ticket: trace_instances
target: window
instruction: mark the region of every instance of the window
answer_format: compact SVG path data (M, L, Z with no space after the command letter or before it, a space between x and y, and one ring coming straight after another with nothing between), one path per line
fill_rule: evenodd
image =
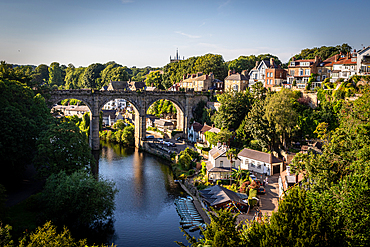
M220 167L223 167L223 161L220 161Z
M320 69L319 68L318 73L322 73L322 70Z
M290 65L291 66L295 66L295 62L291 62Z
M254 168L256 167L254 161L251 162L251 167Z
M299 71L299 75L302 76L303 74L303 70L301 68Z
M238 85L234 84L233 87L234 90L237 91L238 91Z
M261 169L261 164L259 162L257 168L260 169Z
M310 70L309 69L305 69L305 75L310 75Z
M290 70L290 75L293 76L294 76L294 70Z
M236 162L234 160L232 163L232 167L235 167Z

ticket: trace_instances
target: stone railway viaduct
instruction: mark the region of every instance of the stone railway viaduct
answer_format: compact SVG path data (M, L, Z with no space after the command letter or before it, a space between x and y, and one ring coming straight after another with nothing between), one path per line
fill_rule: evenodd
M156 101L163 99L171 101L175 106L177 110L177 128L183 130L184 135L187 135L187 131L190 119L193 117L193 110L200 101L207 101L208 99L205 93L190 91L183 92L169 91L123 91L119 90L105 91L101 91L90 89L80 89L76 90L55 90L50 92L51 96L48 101L53 105L64 99L75 99L80 100L88 106L90 111L90 132L89 143L92 150L100 150L99 127L99 114L103 106L108 102L115 99L124 99L133 105L135 112L135 147L142 147L146 136L146 114L149 107Z

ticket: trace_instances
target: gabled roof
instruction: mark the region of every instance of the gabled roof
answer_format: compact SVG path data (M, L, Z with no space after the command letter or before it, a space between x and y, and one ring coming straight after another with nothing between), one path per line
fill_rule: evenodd
M109 115L111 119L115 119L116 117L116 110L102 110L103 116L104 117L109 117Z
M212 128L207 131L211 132L216 133L216 134L220 132L221 130L221 129L213 127L214 128Z
M211 129L212 129L212 127L205 124L200 131L201 134L203 134Z
M195 132L199 132L203 127L203 125L197 122L194 122L191 126L190 128L193 127L193 129Z
M127 81L111 81L108 86L107 90L121 90L128 89L129 86Z
M360 54L366 51L366 50L370 49L370 46L367 47L362 49L357 52L357 54L358 54L362 55Z
M212 206L225 203L230 201L247 205L239 196L237 193L227 189L218 185L216 185L209 188L199 191L203 198Z
M244 157L266 163L273 164L278 163L282 163L283 161L277 158L270 153L265 153L263 152L245 148L237 155L243 157Z
M209 155L213 157L213 159L215 159L225 154L227 150L227 148L222 146L217 147L217 146L213 148L209 151Z
M140 82L132 81L130 82L129 83L130 89L134 91L138 89L144 89L145 87L145 82Z
M174 125L173 122L172 122L168 120L162 119L155 119L154 123L155 125L164 126L172 126Z
M236 73L237 74L232 74L226 77L225 80L237 80L235 81L249 80L249 75L248 77L242 74Z

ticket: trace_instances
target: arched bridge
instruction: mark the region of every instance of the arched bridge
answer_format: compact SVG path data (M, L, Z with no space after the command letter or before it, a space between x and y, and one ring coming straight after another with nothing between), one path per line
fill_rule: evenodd
M142 142L145 138L146 130L146 114L149 107L156 101L163 99L173 102L177 110L177 128L183 130L185 135L187 132L189 121L192 117L192 111L200 101L207 101L207 97L204 93L189 91L185 92L165 91L124 91L118 90L106 91L102 91L87 89L81 89L77 90L59 90L51 91L51 95L49 102L53 105L64 99L77 99L82 101L90 108L90 135L89 139L90 147L94 150L100 150L99 131L99 114L103 106L109 101L117 99L123 99L132 104L135 110L135 145L138 147L142 146Z

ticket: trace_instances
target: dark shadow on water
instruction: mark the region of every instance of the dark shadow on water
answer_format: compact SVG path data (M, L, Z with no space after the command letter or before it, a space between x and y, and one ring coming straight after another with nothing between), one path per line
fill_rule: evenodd
M113 237L115 232L114 229L114 221L115 220L111 219L107 221L102 223L103 222L96 223L92 226L90 227L74 229L71 229L71 231L73 238L78 239L87 239L87 243L88 245L99 244L109 244L109 239L110 241Z

